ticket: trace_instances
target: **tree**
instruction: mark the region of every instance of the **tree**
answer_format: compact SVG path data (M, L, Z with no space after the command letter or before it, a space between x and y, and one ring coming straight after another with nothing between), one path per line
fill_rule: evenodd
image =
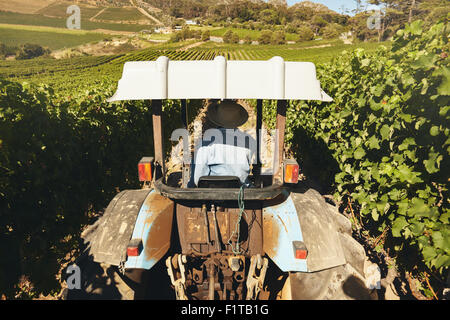
M311 22L315 29L314 32L316 34L318 34L320 29L324 27L328 24L321 16L317 15L315 16L314 16Z
M0 58L2 58L6 56L7 54L7 46L5 44L1 43L0 44Z
M251 39L250 35L248 35L243 38L245 39L243 39L245 44L252 44L252 37Z
M290 33L295 33L297 30L298 26L294 23L290 22L292 23L287 24L285 28L285 32Z
M202 37L202 31L200 30L192 30L191 33L191 37L195 38L196 39L201 39Z
M414 8L416 5L416 0L412 0L411 7L410 7L408 19L408 23L411 23L412 21L413 12Z
M418 3L424 0L369 0L369 4L373 4L384 7L381 11L382 16L380 28L378 34L378 40L382 41L384 37L386 31L389 27L402 25L407 22L411 23L417 8Z
M169 42L178 42L182 40L181 36L181 32L174 32L176 33L172 33L170 37Z
M314 32L309 27L305 26L302 26L298 28L297 32L299 36L298 37L298 41L300 42L305 41L309 41L314 39Z
M174 20L173 20L171 24L171 28L175 28L175 27L179 26L183 27L185 24L185 20L183 19L176 19Z
M231 43L236 44L240 42L240 39L237 33L233 33L230 40L231 40Z
M30 44L28 43L21 46L18 53L16 57L17 60L20 60L29 59L42 56L50 53L51 51L47 48L43 48L42 46L35 44Z
M261 34L258 39L259 44L270 44L272 40L273 32L269 30L263 30L261 33Z
M324 27L322 31L322 35L324 39L333 39L338 38L343 31L343 27L338 24L332 23L334 24L330 24Z
M266 24L274 25L280 23L280 20L277 11L276 11L272 9L266 9L262 11L261 11L259 15L260 20Z
M210 31L208 30L206 30L202 33L201 40L205 42L210 40Z
M367 41L365 40L373 39L378 37L378 30L369 28L368 27L367 21L371 18L371 13L369 12L363 12L356 15L349 20L352 32L356 38L362 41Z
M352 12L356 15L366 10L365 9L363 6L362 1L363 0L354 0L355 4L355 9L352 10Z
M232 30L227 30L223 36L223 42L226 43L231 43L233 35L234 34Z
M194 36L191 30L190 30L189 26L185 25L180 32L180 35L183 40L189 39L193 37L195 37Z
M278 45L284 44L286 43L286 39L285 32L283 31L275 31L272 36L271 43L271 44Z

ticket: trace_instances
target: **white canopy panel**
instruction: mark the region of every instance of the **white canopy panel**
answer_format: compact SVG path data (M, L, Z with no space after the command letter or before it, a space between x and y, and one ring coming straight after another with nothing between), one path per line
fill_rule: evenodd
M107 101L157 99L261 99L310 100L333 101L321 88L316 76L316 69L314 64L309 62L286 62L280 57L274 57L267 61L228 61L222 56L218 56L214 60L204 61L170 61L166 56L161 56L155 61L125 62L122 77L118 84L118 91Z

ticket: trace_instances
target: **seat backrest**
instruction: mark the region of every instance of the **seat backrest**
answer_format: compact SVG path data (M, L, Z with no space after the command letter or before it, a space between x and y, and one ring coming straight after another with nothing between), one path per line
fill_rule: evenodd
M203 176L199 178L198 185L199 188L240 188L241 184L240 180L238 177L234 176Z

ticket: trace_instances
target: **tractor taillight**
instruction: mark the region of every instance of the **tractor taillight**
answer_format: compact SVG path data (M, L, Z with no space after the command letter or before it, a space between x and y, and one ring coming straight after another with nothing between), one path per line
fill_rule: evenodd
M152 180L152 174L153 160L154 162L153 157L143 157L138 164L139 181L143 182L147 182Z
M293 241L293 243L294 255L296 259L306 259L308 254L307 248L306 248L305 244L301 241Z
M132 239L128 245L127 248L127 255L131 257L135 256L139 256L141 252L142 248L142 240L140 239Z
M284 182L286 183L295 184L298 182L299 172L299 166L296 160L292 159L287 159L286 161L285 159L284 170Z

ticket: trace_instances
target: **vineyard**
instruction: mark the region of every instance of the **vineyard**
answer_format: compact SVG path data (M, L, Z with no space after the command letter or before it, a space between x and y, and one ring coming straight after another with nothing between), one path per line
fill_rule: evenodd
M37 28L28 26L16 26L0 24L0 42L8 46L14 46L16 47L28 43L35 43L53 50L64 48L68 48L91 42L99 41L105 38L106 34L90 32L82 31L77 31L44 27Z
M0 11L0 21L4 24L36 26L43 26L59 28L66 28L67 14L64 18L56 17L49 17L37 14L26 14ZM92 30L99 29L117 31L134 32L138 32L146 28L146 25L114 23L91 21L82 17L81 22L81 26L82 30Z
M319 68L319 80L335 100L332 104L314 103L291 103L287 116L287 139L291 150L301 162L307 176L321 182L325 192L333 192L335 200L352 219L358 236L371 235L374 240L370 245L382 255L395 257L408 278L412 271L425 283L424 290L429 297L437 296L429 282L441 287L445 284L450 264L450 205L449 201L450 153L450 108L448 24L440 23L425 33L419 20L398 32L391 50L382 47L373 55L359 49L346 54ZM268 103L266 107L265 122L274 125L276 105Z
M130 61L155 61L159 56L164 55L173 60L211 60L220 55L230 60L266 60L276 56L280 56L289 61L310 61L316 63L326 62L338 55L345 50L352 50L356 48L364 48L369 52L375 51L380 44L376 43L359 43L352 45L345 45L340 42L310 42L300 45L277 46L269 45L260 46L246 45L229 45L204 43L197 47L185 50L184 47L196 43L192 41L159 45L121 55L79 57L59 60L42 58L25 61L0 61L0 76L12 80L23 81L23 80L50 85L54 90L71 96L76 92L80 93L92 86L97 86L104 80L111 80L116 81L120 79L124 62Z
M11 253L0 257L0 293L9 298L37 298L41 294L58 295L61 266L72 261L77 252L82 227L91 222L119 190L138 187L136 164L142 155L153 155L151 104L141 101L108 104L105 100L113 94L126 61L154 60L162 54L174 60L210 60L221 54L231 60L265 60L277 55L291 61L311 61L317 63L319 79L324 90L334 98L334 103L290 102L287 117L287 147L296 157L307 179L317 181L323 194L332 194L342 211L352 219L355 236L370 240L368 245L380 255L393 258L402 273L420 280L419 291L426 298L441 298L450 265L450 210L448 185L450 164L449 63L448 23L439 23L426 31L419 20L399 31L393 41L384 44L366 43L351 45L335 44L318 48L302 46L258 46L205 44L185 50L186 43L168 44L122 55L80 57L60 60L42 58L23 61L0 61L0 222L0 251ZM181 126L180 101L167 101L164 106L166 137L173 129ZM274 101L265 101L264 123L273 128L276 110ZM190 101L191 118L199 111L201 101ZM26 290L19 285L25 279L34 286Z

